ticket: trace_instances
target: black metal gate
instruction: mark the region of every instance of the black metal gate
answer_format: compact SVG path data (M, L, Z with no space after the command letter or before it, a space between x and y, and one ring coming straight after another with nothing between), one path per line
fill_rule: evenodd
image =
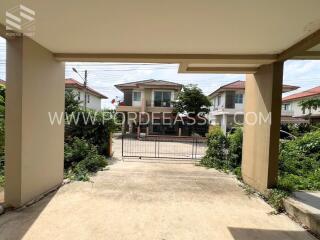
M136 135L126 134L128 135L122 135L122 157L150 158L182 159L201 159L205 155L206 147L206 138L202 137L180 137L174 136L156 135L152 135L140 137Z

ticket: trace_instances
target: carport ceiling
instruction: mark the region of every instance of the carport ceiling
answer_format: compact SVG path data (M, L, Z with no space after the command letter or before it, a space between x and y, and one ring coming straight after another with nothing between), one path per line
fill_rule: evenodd
M37 42L55 53L60 53L56 56L63 60L84 60L88 61L107 60L130 60L131 54L151 54L145 56L133 55L136 61L143 59L156 62L185 62L184 70L188 69L188 64L193 63L201 68L201 63L206 64L206 70L216 65L228 67L229 59L231 64L250 64L242 67L252 68L254 64L261 64L274 61L280 54L292 46L320 29L320 0L223 0L164 0L160 1L146 0L92 0L88 1L66 0L45 1L41 0L26 0L22 3L36 12L36 30L33 39ZM19 4L19 0L1 0L0 5L1 13L0 22L5 26L5 11ZM311 45L313 51L312 56L316 55L315 51L319 51L320 47L313 41ZM178 54L197 54L194 59L188 55L175 55ZM201 57L201 54L213 54L213 56ZM310 49L303 49L303 56L307 56L304 52ZM239 55L239 58L232 58L233 55ZM116 54L127 54L120 57ZM208 67L209 62L214 65Z

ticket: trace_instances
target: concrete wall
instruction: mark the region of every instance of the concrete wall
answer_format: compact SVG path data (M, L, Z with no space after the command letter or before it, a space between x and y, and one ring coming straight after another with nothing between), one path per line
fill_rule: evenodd
M280 127L281 102L282 88L283 62L262 66L256 74L248 74L246 78L245 118L244 119L244 135L242 161L242 175L245 182L261 192L263 192L268 188L275 186L277 180L278 158ZM264 117L271 113L271 122L263 122L252 124L254 119L254 115L250 113L262 114Z
M60 113L64 111L64 64L55 60L50 52L30 39L25 37L18 37L7 42L7 75L6 110L6 142L5 173L6 177L5 194L5 202L15 207L22 205L43 193L53 188L61 183L63 179L64 137L64 124L52 126L49 120L48 112L56 112Z

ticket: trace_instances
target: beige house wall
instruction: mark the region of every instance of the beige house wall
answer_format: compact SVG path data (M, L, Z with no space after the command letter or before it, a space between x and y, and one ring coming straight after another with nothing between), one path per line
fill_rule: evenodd
M316 98L320 98L320 94L315 96L303 98L289 102L286 102L286 104L290 104L290 109L289 111L293 117L302 117L300 116L308 117L309 113L309 111L307 108L304 113L301 108L300 103L303 99L304 100ZM313 109L311 109L311 114L314 115L320 115L320 110L319 108L315 110Z
M5 202L10 205L16 207L20 206L41 194L53 188L61 183L63 179L64 131L64 123L52 125L49 120L48 112L56 112L60 113L64 111L64 63L56 61L50 52L32 40L26 37L18 37L7 41L7 62L6 123L6 140L5 173L6 177L5 194Z
M274 187L277 181L278 159L279 148L280 126L281 100L282 90L283 62L276 63L262 66L256 74L248 74L246 78L246 91L245 106L244 129L243 151L242 160L242 175L245 182L261 192L265 192L267 188ZM270 122L261 121L254 124L255 116L251 113L261 114L265 117L271 112Z
M151 106L152 96L152 89L146 89L144 91L146 104L147 108L149 106Z

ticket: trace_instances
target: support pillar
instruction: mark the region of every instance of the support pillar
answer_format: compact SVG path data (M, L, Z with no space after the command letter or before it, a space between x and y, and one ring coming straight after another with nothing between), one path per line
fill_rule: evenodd
M221 124L221 128L224 134L226 135L227 131L227 115L225 114L222 115Z
M5 176L6 180L5 189L5 201L8 206L18 207L24 204L59 185L63 180L64 138L64 119L60 123L51 124L48 112L60 114L64 112L64 63L56 61L51 52L41 46L29 38L20 36L7 40L7 65L6 114L5 118L6 132L5 140L6 144L5 149Z
M262 66L256 74L250 74L246 75L245 100L244 131L243 142L242 167L242 174L243 180L254 188L263 193L269 188L273 187L277 184L279 144L281 109L283 72L283 62L276 63Z

